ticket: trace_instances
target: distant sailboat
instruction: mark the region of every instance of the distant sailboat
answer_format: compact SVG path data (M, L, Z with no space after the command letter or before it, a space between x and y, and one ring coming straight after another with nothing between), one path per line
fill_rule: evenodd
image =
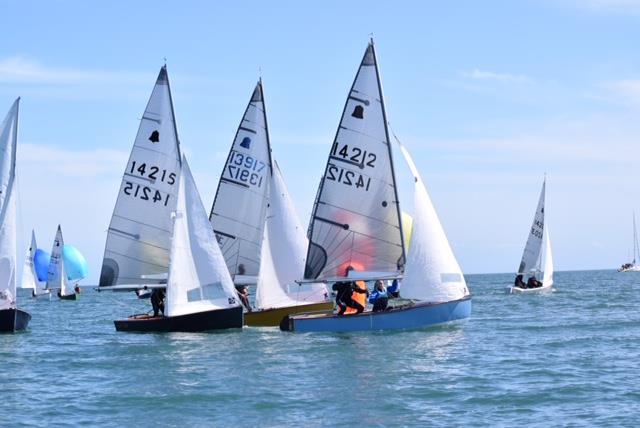
M57 290L58 297L63 300L77 300L77 294L72 285L70 285L65 267L65 261L63 255L64 241L60 224L58 227L52 248L47 280L46 287L49 291L53 290Z
M553 262L548 227L545 223L545 201L546 179L543 183L539 201L525 247L520 265L516 274L516 279L513 286L508 287L507 291L510 293L537 293L550 291L553 283ZM543 272L543 279L541 282L536 278ZM527 281L523 280L526 275ZM544 253L542 250L544 242Z
M638 240L636 226L635 215L635 211L633 214L633 258L631 262L623 264L618 270L618 272L640 272L640 266L637 262L637 260L640 260L640 249L638 244Z
M31 243L26 252L25 261L23 268L22 281L22 288L31 289L32 291L32 297L37 298L43 297L50 298L50 290L46 289L46 277L43 282L39 276L36 267L38 251L35 234L32 230Z
M262 82L258 81L239 126L220 180L210 216L210 220L227 265L236 285L256 284L256 309L245 313L245 324L253 326L278 326L283 317L291 313L314 310L331 310L332 304L326 301L326 290L323 284L305 285L303 290L294 281L300 278L304 269L304 254L307 242L289 196L280 171L272 160Z
M143 289L165 288L168 274L172 224L171 214L176 209L178 181L181 165L180 149L168 76L166 66L162 66L141 120L121 184L108 231L98 290L114 290L131 291Z
M305 280L327 282L397 278L404 276L401 294L407 303L379 312L364 312L352 315L314 314L300 314L286 317L281 324L280 329L299 332L314 331L338 332L419 328L469 317L471 310L471 299L463 276L422 181L406 149L401 148L415 180L414 193L415 212L408 255L405 254L400 207L381 85L373 41L366 50L348 97L317 195L309 229L309 247L306 261Z
M183 157L177 200L177 207L173 217L173 228L170 255L170 266L166 290L165 314L161 316L141 315L115 321L116 330L145 332L156 331L181 331L192 332L231 328L241 328L243 324L243 310L237 298L233 283L218 245L186 160Z
M19 103L19 97L14 103L0 127L0 332L14 332L26 329L31 318L31 314L16 308L16 205L16 164L17 134Z

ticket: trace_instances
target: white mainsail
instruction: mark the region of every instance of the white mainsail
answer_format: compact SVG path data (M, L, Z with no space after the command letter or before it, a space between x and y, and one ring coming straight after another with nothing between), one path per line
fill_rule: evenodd
M280 170L274 159L271 181L269 203L262 246L261 261L256 291L256 308L261 309L284 307L325 301L327 294L325 285L321 283L299 285L294 282L303 276L305 265L305 253L308 243L303 227L297 215Z
M52 247L50 261L47 276L46 289L60 289L61 294L65 296L65 286L67 282L66 274L64 272L64 267L63 252L64 242L60 224L58 227Z
M36 239L35 235L35 231L32 230L31 242L29 247L26 252L25 257L23 268L22 279L21 287L27 289L33 290L33 293L36 294L40 291L39 288L39 282L37 278L37 274L35 270L35 256L37 249Z
M183 157L176 209L173 216L173 230L170 255L170 266L167 284L166 316L175 316L239 306L234 286L199 195L187 161Z
M545 229L545 258L544 265L543 286L547 287L553 285L553 271L554 273L552 253L549 235L548 226Z
M19 97L13 104L6 117L0 126L0 309L15 308L16 290L16 195L15 172L17 141L17 134L19 103Z
M539 269L538 263L542 246L542 243L544 231L544 218L545 214L544 210L545 200L545 193L546 179L543 183L538 205L535 213L533 221L524 250L521 262L518 269L518 274L530 274L532 270Z
M460 267L454 255L439 219L421 178L413 161L405 147L399 143L400 148L415 180L414 193L414 207L415 211L409 249L402 284L402 297L428 302L441 303L461 299L470 294Z
M344 277L346 268L350 266L359 272L382 272L395 273L403 268L405 259L398 198L395 183L392 158L381 86L373 41L367 48L348 96L324 174L317 194L308 234L310 240L306 261L305 278L312 279L319 278Z
M256 86L239 126L221 176L209 219L231 275L257 276L259 271L262 240L269 190L270 177L272 173L271 154L262 85L260 80Z
M109 227L99 286L109 286L127 284L162 284L166 282L166 277L169 267L169 251L171 240L171 213L175 210L177 190L181 164L180 150L169 83L166 66L162 66L160 72L140 123L138 131L124 175Z

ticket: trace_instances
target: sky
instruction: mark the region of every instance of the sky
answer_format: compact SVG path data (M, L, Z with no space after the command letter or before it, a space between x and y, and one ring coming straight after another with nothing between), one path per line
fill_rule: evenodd
M632 246L632 211L639 211L637 142L640 137L640 0L400 1L245 2L169 1L104 2L0 0L0 116L4 116L17 96L21 97L18 156L20 257L34 227L39 247L49 250L58 224L62 225L65 240L85 254L90 266L89 284L97 284L109 221L139 122L161 65L167 63L182 150L186 153L206 209L210 210L221 169L256 80L262 76L273 152L281 168L303 224L307 223L348 90L371 35L375 41L389 121L392 129L413 155L460 265L465 273L513 272L517 269L536 206L543 177L547 173L547 220L557 270L613 268L628 260Z

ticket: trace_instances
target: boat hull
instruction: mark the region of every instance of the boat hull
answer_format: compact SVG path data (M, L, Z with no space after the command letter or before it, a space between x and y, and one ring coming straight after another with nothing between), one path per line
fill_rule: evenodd
M518 287L511 286L507 288L507 294L537 294L549 292L552 290L552 284L548 285L543 285L542 287L530 288L523 289Z
M137 316L135 315L124 320L118 320L114 321L115 327L117 331L130 332L197 332L233 328L242 328L243 324L243 309L239 305L238 307L228 308L170 317Z
M249 312L244 314L244 323L248 326L279 326L284 317L295 314L305 312L305 313L314 312L330 313L333 309L333 304L332 300L327 302L323 302L301 305L270 309L260 310Z
M28 324L31 319L31 315L24 311L17 309L5 309L0 311L0 332L5 333L11 333L19 331L24 330L28 327Z
M58 297L62 300L73 300L73 301L77 300L77 295L76 293L68 295L62 295L59 293L58 292Z
M640 272L640 266L633 266L631 267L622 269L618 269L618 272Z
M304 332L347 332L408 329L418 329L466 318L471 315L471 296L459 300L443 303L418 303L389 310L377 312L366 312L359 314L339 316L333 314L329 315L301 314L286 317L281 324L280 328L285 331Z

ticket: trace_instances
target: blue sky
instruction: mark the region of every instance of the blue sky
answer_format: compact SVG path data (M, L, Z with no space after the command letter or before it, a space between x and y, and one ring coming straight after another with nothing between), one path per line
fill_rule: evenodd
M0 45L0 115L4 115L17 95L22 97L19 142L21 246L35 227L41 248L48 249L60 222L67 242L76 245L89 259L92 284L97 281L107 228L121 178L140 118L160 67L167 60L182 147L187 154L206 208L210 207L221 167L259 73L263 77L272 145L302 220L306 224L343 104L370 34L374 35L391 127L413 154L464 273L514 271L517 267L537 201L543 174L548 173L547 212L557 269L613 268L626 260L631 244L631 212L637 209L640 96L640 0L582 0L407 2L200 2L138 1L134 2L0 1L0 23L4 40Z

